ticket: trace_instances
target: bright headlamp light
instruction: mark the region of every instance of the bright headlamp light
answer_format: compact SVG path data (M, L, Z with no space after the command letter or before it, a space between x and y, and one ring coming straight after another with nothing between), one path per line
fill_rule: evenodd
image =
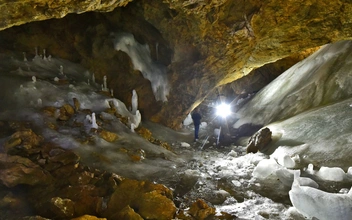
M231 114L231 108L229 104L221 103L223 104L218 105L216 108L216 115L221 117L225 118Z

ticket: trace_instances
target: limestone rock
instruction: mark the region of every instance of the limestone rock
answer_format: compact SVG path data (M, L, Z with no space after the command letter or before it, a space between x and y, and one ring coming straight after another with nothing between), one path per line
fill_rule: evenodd
M164 186L159 184L153 184L149 182L124 179L117 186L108 203L108 207L105 216L109 218L119 212L127 206L133 207L134 210L144 219L163 219L168 220L173 218L176 212L176 207L172 200L172 192Z
M207 204L204 200L200 199L197 200L197 201L192 204L189 210L189 212L195 219L202 220L213 215L215 215L215 208L212 207Z
M9 187L13 187L21 184L32 185L42 185L49 184L52 180L51 175L30 160L19 156L12 156L4 154L0 154L0 166L3 169L0 169L0 180L5 186Z
M58 119L62 121L66 121L70 119L73 115L75 112L74 108L70 105L68 104L64 104L59 110L59 114Z
M69 199L64 199L59 197L55 197L50 200L50 202L49 211L53 213L53 215L58 217L59 218L66 219L72 217L74 214L74 202Z
M266 146L270 143L272 139L271 138L272 133L269 128L265 127L266 128L263 128L254 134L250 139L247 146L246 145L247 151L247 153L256 153L256 152L264 150Z
M21 130L13 134L10 138L5 144L5 151L7 152L11 150L13 148L19 146L23 149L27 149L27 150L37 146L43 141L43 138L37 135L30 129L24 129L26 130Z
M0 10L3 11L1 20L6 21L0 24L0 30L16 25L18 25L30 22L54 18L61 18L70 13L77 13L79 14L88 11L110 11L117 7L127 6L126 5L133 0L129 0L95 1L86 0L80 1L60 1L42 0L26 1L16 0L12 1L0 0Z
M88 215L84 215L79 217L73 218L70 220L106 220L106 218L99 218L95 216Z
M56 115L57 108L56 108L52 106L46 106L42 108L43 113L48 116L51 117L55 117Z
M144 219L129 206L124 207L122 210L111 217L112 219L127 220L142 220Z
M75 112L78 112L80 109L80 103L77 98L73 98L73 100Z
M98 130L99 136L105 140L109 142L113 142L117 140L118 139L118 135L112 132L102 129L100 130Z

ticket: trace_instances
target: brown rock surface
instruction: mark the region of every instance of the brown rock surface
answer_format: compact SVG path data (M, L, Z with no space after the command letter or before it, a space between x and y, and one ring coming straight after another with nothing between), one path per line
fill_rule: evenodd
M50 174L44 170L39 166L28 159L18 156L12 156L5 154L0 154L0 180L5 186L9 187L13 187L21 184L32 185L45 185L50 183L52 179Z
M141 181L131 180L126 179L118 184L108 203L108 210L104 216L110 217L116 215L120 212L127 206L133 208L144 219L163 219L167 220L173 218L176 212L176 208L172 200L172 191L168 189L164 186L159 184L153 184L149 182L145 181Z
M94 216L88 215L84 215L76 218L72 218L71 220L106 220L106 218L99 218Z
M261 129L252 136L251 137L246 147L247 149L247 153L256 153L265 149L266 146L270 143L272 139L271 137L272 133L269 128L266 127Z
M202 220L214 215L215 215L215 208L208 205L204 200L200 199L197 200L197 201L192 204L189 210L189 212L194 218L198 220Z
M66 0L62 1L42 0L24 0L26 1L18 0L0 0L0 10L3 11L0 26L0 30L8 28L15 25L19 25L30 22L49 19L54 18L61 18L65 16L70 13L82 13L88 11L110 11L117 7L125 6L132 0L128 0L96 1L85 0L81 1L74 1Z

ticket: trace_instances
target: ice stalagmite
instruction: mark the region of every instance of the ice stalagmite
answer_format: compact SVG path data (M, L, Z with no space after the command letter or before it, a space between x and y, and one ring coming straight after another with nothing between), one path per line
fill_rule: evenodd
M133 90L132 93L132 114L135 115L138 108L138 96L135 90Z

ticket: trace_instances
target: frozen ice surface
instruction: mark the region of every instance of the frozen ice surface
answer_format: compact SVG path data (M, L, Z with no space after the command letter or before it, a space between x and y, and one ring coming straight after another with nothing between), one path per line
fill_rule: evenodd
M295 179L289 194L292 203L299 212L310 218L314 217L320 220L348 220L352 218L352 190L347 194L343 194L329 193L322 191L318 189L307 186L301 186L295 176Z
M350 52L352 48L352 41L342 41L337 43L323 46L320 50L295 65L282 74L255 95L251 100L238 110L239 120L235 123L234 127L238 127L245 123L266 124L298 114L309 109L342 100L352 95L352 80L348 80L352 75L352 55Z
M287 168L294 168L295 166L295 161L288 155L281 155L278 159L278 163L283 166Z
M256 167L253 172L253 176L260 179L264 179L270 175L271 174L277 171L280 167L280 165L273 159L264 159L260 161Z

